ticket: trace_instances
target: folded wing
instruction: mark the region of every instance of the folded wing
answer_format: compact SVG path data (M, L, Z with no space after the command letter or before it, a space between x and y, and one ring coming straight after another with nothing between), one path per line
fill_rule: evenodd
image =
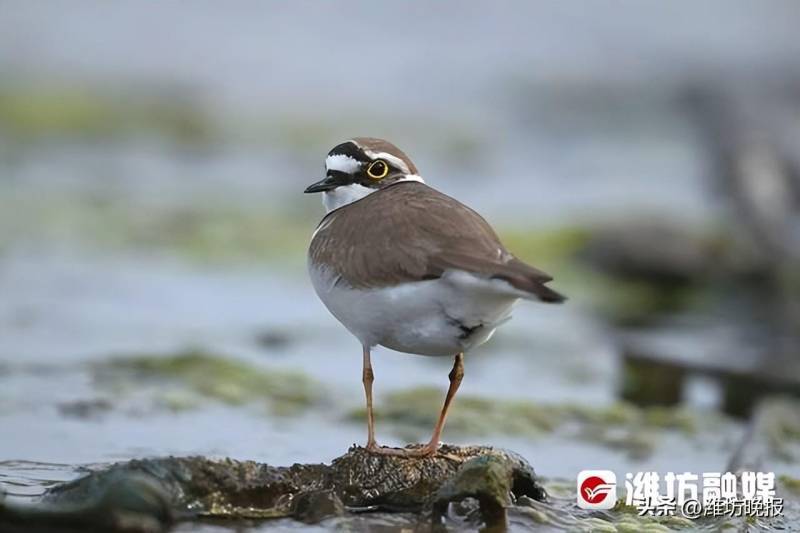
M328 214L315 235L310 252L315 262L333 267L350 286L361 288L375 288L442 277L446 271L459 270L492 279L504 280L517 289L545 302L561 302L566 298L545 285L552 277L520 260L507 251L492 228L479 214L456 200L421 183L407 182L393 185Z

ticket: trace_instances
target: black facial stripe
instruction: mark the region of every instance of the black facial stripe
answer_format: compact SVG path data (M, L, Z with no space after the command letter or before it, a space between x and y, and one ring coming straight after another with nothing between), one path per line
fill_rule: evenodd
M366 162L370 160L357 145L351 142L347 142L336 146L328 153L328 156L337 155L344 155L361 162Z
M326 175L338 181L343 183L345 182L352 181L353 177L352 175L345 172L340 171L336 170L328 170Z
M355 182L355 178L353 175L343 172L335 170L329 170L327 173L327 181L337 186L341 186L353 184Z

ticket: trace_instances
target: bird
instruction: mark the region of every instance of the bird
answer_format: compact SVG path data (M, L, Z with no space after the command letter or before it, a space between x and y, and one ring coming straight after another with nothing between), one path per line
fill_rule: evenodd
M325 159L325 177L306 188L304 193L321 193L326 213L312 235L308 253L308 272L317 296L332 314L362 345L362 379L366 400L367 422L367 451L384 456L425 457L436 454L449 410L464 375L464 354L488 341L499 326L511 318L512 309L520 299L558 304L566 298L546 285L552 277L510 254L488 222L475 211L455 199L427 185L412 160L394 144L379 138L357 137L334 146ZM376 345L409 354L454 357L447 393L430 441L425 445L395 448L379 446L376 441L372 391L374 379L371 354Z

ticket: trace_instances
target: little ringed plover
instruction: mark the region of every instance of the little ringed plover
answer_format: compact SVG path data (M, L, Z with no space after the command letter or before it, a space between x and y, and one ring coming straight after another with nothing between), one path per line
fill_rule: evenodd
M367 449L380 455L427 456L436 452L449 408L463 377L463 354L489 340L498 326L510 318L512 308L519 299L556 303L566 298L546 285L553 278L518 259L505 248L491 226L474 210L426 185L413 162L404 152L385 140L373 138L354 138L334 147L325 158L326 177L306 188L305 193L320 193L327 212L312 236L308 259L309 272L315 291L330 312L360 341L363 349L363 381L366 397L368 425ZM378 345L405 353L455 357L449 389L430 441L421 448L402 449L379 447L375 439L372 396L373 372L370 357L371 349Z

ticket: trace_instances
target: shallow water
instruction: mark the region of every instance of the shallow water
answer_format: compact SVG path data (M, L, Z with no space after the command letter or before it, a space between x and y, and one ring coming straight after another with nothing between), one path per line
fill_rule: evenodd
M326 314L301 274L191 266L162 258L99 258L13 253L2 257L0 323L3 388L0 392L0 425L5 429L0 444L0 483L9 495L24 498L39 494L53 483L81 475L83 467L138 457L195 454L251 459L277 465L329 461L365 438L363 421L350 421L346 413L363 405L358 344ZM597 408L614 402L614 356L607 339L577 304L552 310L543 306L521 306L513 320L483 349L467 358L467 372L461 394L499 399L524 399L540 404L581 404ZM143 390L119 392L102 387L90 365L128 354L168 355L188 346L198 346L263 368L299 370L318 382L324 402L293 416L275 416L259 402L231 406L209 398L177 412L156 400L165 390L129 379ZM485 443L510 448L528 458L543 477L570 481L580 469L687 471L723 470L744 429L733 421L708 417L715 421L690 433L651 427L653 447L644 457L631 456L625 446L605 446L568 428L551 432L482 436L445 432L445 439L457 443ZM378 410L386 393L423 385L437 386L444 394L450 361L379 351L374 359ZM378 435L385 444L402 444L403 437L424 440L427 429L402 427L378 421ZM260 345L257 340L265 332L281 332L279 347Z

